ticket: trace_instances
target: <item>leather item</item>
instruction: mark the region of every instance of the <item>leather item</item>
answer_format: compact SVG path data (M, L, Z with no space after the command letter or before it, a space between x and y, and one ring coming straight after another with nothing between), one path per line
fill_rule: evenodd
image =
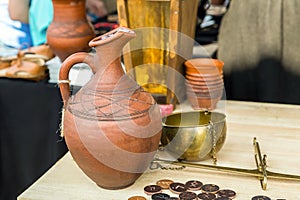
M17 56L17 59L11 61L11 66L1 71L0 76L10 78L20 78L30 80L38 81L43 79L47 77L48 73L47 72L47 68L45 64L45 60L39 57L29 56L20 52L19 52Z
M39 57L47 61L55 57L55 55L51 49L50 48L48 44L43 44L39 46L30 47L21 51L24 55L31 56Z

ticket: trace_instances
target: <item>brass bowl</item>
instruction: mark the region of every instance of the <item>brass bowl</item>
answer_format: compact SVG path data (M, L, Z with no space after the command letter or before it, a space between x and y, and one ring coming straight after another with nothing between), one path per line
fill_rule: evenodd
M226 138L227 129L226 122L226 115L222 113L217 112L201 111L194 111L190 112L185 112L172 114L163 118L163 126L162 130L161 143L164 147L165 151L177 159L181 159L187 161L198 161L208 159L221 150Z

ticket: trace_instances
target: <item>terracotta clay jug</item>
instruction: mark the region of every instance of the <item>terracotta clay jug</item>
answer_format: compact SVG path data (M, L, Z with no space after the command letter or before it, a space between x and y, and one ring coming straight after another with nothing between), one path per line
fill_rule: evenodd
M70 55L76 52L86 51L85 52L90 50L88 42L95 37L94 29L93 28L87 19L86 15L86 11L85 0L52 0L54 14L52 22L49 26L47 30L47 42L54 53L63 61Z
M90 41L89 45L95 48L95 53L76 53L67 58L62 64L59 77L60 81L60 89L64 104L62 131L63 131L67 145L75 161L85 174L93 180L98 186L108 189L117 189L124 188L134 183L148 167L154 156L158 147L161 135L162 122L159 108L151 95L145 91L133 80L128 75L124 74L121 64L121 54L123 46L136 35L132 30L126 28L120 27ZM91 80L78 91L75 95L70 97L68 78L69 71L73 65L79 63L85 63L90 66L94 74Z

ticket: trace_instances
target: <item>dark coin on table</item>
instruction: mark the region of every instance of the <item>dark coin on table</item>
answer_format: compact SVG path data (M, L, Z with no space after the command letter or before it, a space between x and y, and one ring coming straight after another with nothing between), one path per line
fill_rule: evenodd
M219 190L219 186L218 186L214 184L206 184L202 186L201 189L203 192L210 193L215 193Z
M163 180L159 180L155 183L163 189L169 189L169 185L174 182L175 181L173 181L169 179L161 179Z
M133 196L129 198L127 199L129 200L146 200L146 198L142 196Z
M191 192L185 191L187 192L183 192L179 194L179 199L182 200L197 200L197 194L193 192Z
M168 200L170 197L171 196L165 193L156 193L158 194L153 194L151 197L152 200Z
M191 191L200 190L203 184L203 183L197 180L191 180L185 183L185 188L186 186L187 190L193 190Z
M169 187L169 190L174 193L177 194L179 194L186 191L187 190L185 186L185 184L177 182L173 182L175 183L171 183Z
M152 195L157 193L161 193L162 192L162 188L160 186L156 185L146 185L148 186L144 187L144 192L148 195Z
M218 197L213 200L231 200L231 198L227 197Z
M232 199L235 198L236 194L236 192L232 190L228 189L222 189L220 190L216 193L218 197L228 197Z
M256 196L252 197L252 199L250 200L271 200L269 197L261 195Z
M212 193L202 193L198 194L198 199L201 200L212 200L216 198L216 195Z

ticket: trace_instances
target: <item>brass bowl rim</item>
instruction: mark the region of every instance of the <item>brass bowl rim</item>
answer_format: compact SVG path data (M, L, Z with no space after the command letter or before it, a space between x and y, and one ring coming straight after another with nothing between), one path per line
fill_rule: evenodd
M226 122L226 117L227 117L224 113L213 111L188 111L186 112L177 112L166 116L162 118L162 121L163 127L176 128L192 128L201 127L205 127L210 124L208 123L207 123L199 125L200 124L196 125L168 125L163 121L166 121L166 118L176 115L180 114L195 113L203 113L207 112L210 113L214 113L223 116L223 118L222 119L215 122L212 124L217 124L221 123Z

